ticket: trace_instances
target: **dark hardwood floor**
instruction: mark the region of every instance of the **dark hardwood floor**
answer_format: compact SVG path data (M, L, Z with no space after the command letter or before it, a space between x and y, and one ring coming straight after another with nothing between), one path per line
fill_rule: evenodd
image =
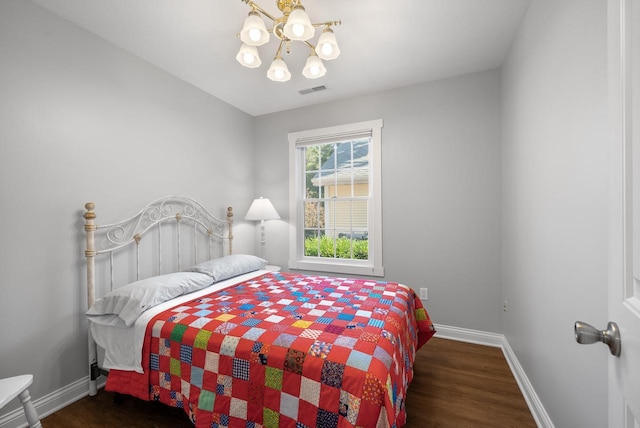
M506 361L501 349L449 340L433 338L417 353L414 369L414 378L409 388L406 405L408 417L406 428L439 428L448 427L463 428L470 427L522 428L537 427L534 420Z
M406 406L408 415L407 428L454 428L478 427L519 428L536 427L534 420L500 349L437 338L433 338L418 352L414 368L415 375L409 389ZM146 402L128 397L118 406L113 405L113 394L101 390L96 397L86 397L43 419L42 424L44 428L84 428L88 427L107 428L193 428L182 409L176 409L153 402Z

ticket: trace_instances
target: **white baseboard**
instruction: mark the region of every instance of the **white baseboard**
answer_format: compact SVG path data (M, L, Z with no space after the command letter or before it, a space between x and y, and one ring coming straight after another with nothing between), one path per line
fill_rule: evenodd
M509 344L504 335L493 333L435 324L437 332L435 337L460 341L470 343L501 348L509 366L538 427L543 428L554 428L554 425L527 377L515 354Z
M87 376L60 389L40 398L33 400L33 404L40 418L41 419L88 395L89 389L89 377ZM0 414L0 428L23 428L28 426L24 413L23 408L20 407L6 414Z
M504 344L502 350L514 376L533 415L538 427L549 428L555 428L553 423L527 377L515 354L504 336L503 335Z
M505 339L503 335L487 332L443 325L435 324L436 332L435 337L437 337L470 343L502 348Z

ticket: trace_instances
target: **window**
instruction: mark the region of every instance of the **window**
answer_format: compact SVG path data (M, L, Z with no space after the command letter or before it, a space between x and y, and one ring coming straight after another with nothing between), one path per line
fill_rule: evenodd
M290 155L290 197L291 227L289 268L363 275L383 276L382 255L381 190L380 156L382 119L333 127L293 133L289 133Z

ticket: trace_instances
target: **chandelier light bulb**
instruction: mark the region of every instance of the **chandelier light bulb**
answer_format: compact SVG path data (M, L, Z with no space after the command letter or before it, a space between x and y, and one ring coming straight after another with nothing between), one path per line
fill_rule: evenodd
M260 46L268 42L270 37L269 33L267 30L264 22L257 12L252 11L245 20L244 25L240 33L240 39L246 44L252 46Z
M259 29L255 28L252 28L249 30L249 34L248 34L251 41L254 42L254 43L259 41L261 37L261 33Z
M250 65L252 65L255 61L256 59L254 55L250 53L245 53L244 52L243 57L244 62Z
M304 34L305 28L303 24L297 23L295 24L293 24L291 28L293 33L296 37L302 37Z
M318 47L317 52L319 57L324 60L332 60L336 58L340 55L340 50L337 44L337 41L333 32L330 28L326 28L321 35L318 40Z
M333 52L333 47L332 45L328 43L324 43L321 47L321 49L322 53L326 56L330 56Z
M258 68L261 64L261 60L258 52L257 47L248 45L243 43L236 57L237 61L244 66L248 68Z
M267 73L267 77L272 80L278 82L285 82L291 79L291 75L285 62L278 56L273 61Z
M292 40L303 41L308 40L314 36L315 30L303 6L298 4L290 14L284 27L284 32L285 36Z
M321 59L317 55L313 50L307 60L304 68L302 74L307 78L313 79L321 77L326 74L326 69Z

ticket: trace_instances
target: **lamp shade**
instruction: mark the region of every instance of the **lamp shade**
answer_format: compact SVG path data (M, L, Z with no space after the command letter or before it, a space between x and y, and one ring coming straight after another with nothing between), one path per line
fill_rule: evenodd
M244 66L250 68L258 68L261 64L261 60L257 48L254 46L250 46L244 43L243 43L236 57L237 61Z
M255 199L252 203L247 212L245 216L245 220L257 221L262 220L266 220L281 219L270 200L260 197L259 199Z
M240 33L240 39L249 46L260 46L268 42L270 37L263 20L257 12L252 11L245 20L244 25Z
M297 5L290 14L284 27L284 35L291 40L304 41L308 40L314 36L315 29L311 23L310 19L302 5Z
M302 74L307 78L313 79L321 77L326 74L326 69L322 61L314 51L309 56L307 60L304 68Z
M280 57L276 57L273 61L267 73L268 78L274 81L281 82L285 82L291 79L291 74L286 64Z
M326 28L321 35L318 40L316 51L318 56L322 59L327 60L332 60L336 58L340 55L340 50L337 44L337 41L334 33L330 28Z

